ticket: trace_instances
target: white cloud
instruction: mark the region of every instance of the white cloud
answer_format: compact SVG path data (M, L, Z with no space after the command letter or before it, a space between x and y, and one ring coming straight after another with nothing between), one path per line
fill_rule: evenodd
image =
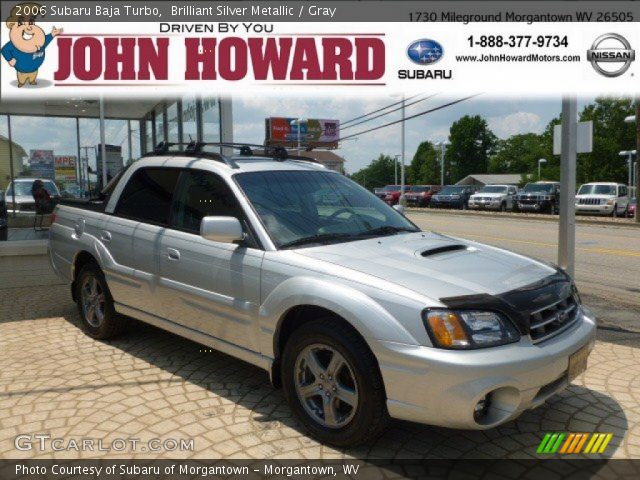
M535 113L521 111L502 116L490 117L487 119L489 127L497 136L503 139L515 134L532 133L541 133L544 128L541 117Z

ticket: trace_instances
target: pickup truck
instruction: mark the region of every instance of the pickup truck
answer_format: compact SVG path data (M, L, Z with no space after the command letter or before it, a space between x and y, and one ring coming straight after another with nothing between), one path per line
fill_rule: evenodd
M499 248L420 229L400 212L341 174L281 151L256 155L246 146L233 156L209 153L199 144L178 152L159 146L155 154L140 159L111 181L98 201L64 201L56 209L50 232L49 253L54 270L69 286L87 335L99 340L125 333L130 316L236 357L268 371L274 387L281 387L296 418L316 438L331 445L348 446L370 440L382 432L391 418L461 429L489 429L515 418L523 411L541 405L584 371L595 338L595 319L581 301L572 279L559 268Z

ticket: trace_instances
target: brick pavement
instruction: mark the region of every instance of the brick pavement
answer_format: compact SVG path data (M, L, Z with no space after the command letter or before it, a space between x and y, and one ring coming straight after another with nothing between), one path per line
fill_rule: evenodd
M383 437L359 448L342 451L324 446L305 435L295 423L280 391L271 388L266 372L220 353L202 353L200 345L146 325L136 325L128 335L110 342L97 342L84 335L78 327L78 314L65 285L5 288L0 288L0 458L89 458L93 457L236 458L532 458L545 431L612 432L616 435L604 455L619 458L640 458L640 336L613 335L611 339L598 341L586 372L574 385L542 406L501 427L484 432L449 430L395 421ZM13 445L17 434L49 433L53 438L76 439L102 439L108 449L114 439L139 438L144 446L149 439L194 439L193 450L152 452L145 448L77 453L74 449L59 452L32 450L20 452Z

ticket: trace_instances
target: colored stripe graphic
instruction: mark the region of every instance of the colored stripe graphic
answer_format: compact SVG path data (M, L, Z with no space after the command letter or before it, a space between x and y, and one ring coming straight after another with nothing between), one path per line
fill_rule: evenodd
M592 434L584 433L569 433L568 435L564 433L546 433L537 449L537 453L542 454L577 454L581 453L590 454L602 454L613 437L613 433L596 433ZM585 443L586 446L583 451Z
M565 433L555 433L551 434L546 434L538 448L537 453L553 454L557 451L565 437Z

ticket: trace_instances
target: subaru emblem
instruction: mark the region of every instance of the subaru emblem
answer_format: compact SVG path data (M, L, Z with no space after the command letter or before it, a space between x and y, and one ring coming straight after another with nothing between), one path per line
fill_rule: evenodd
M407 55L412 62L422 66L435 64L443 57L444 51L442 45L435 41L430 39L421 39L411 43L407 49Z

